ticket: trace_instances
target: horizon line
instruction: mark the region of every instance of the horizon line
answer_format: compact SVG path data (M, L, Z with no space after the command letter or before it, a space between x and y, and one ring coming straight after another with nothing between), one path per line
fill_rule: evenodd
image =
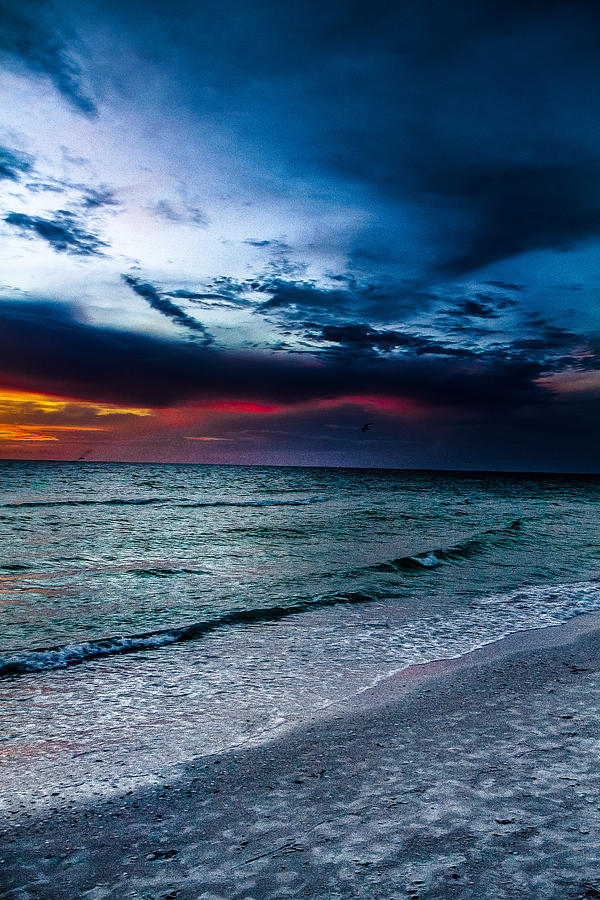
M542 475L561 477L600 477L600 469L596 471L583 470L579 471L540 469L501 469L455 468L359 465L328 465L293 463L255 463L184 461L159 461L71 459L28 459L5 457L0 457L0 463L38 464L55 463L71 465L89 465L160 466L193 466L243 468L281 468L326 469L360 471L380 471L422 473L433 473L479 475L521 475L525 476Z

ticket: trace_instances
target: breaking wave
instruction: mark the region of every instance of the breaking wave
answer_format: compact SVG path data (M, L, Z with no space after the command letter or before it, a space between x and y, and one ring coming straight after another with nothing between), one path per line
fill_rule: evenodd
M519 538L522 530L522 520L517 519L502 527L484 531L448 547L439 548L374 564L365 568L371 571L388 572L418 573L429 569L436 568L447 562L456 562L472 558L493 547L502 546Z
M82 642L73 642L59 646L22 651L7 651L0 654L0 677L8 677L46 670L58 669L110 656L155 649L183 642L196 640L221 627L243 625L267 624L314 609L343 604L364 603L371 602L381 597L361 592L350 592L296 600L288 605L278 605L262 608L236 610L214 618L184 626L134 635L104 638Z

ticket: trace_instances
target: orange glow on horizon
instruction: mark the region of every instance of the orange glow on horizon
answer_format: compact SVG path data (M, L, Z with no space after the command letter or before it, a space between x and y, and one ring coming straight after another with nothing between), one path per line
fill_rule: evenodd
M97 415L126 415L147 416L152 415L152 410L148 408L124 407L117 405L105 404L42 393L0 388L0 416L6 411L12 411L17 407L26 405L31 406L42 412L61 412L71 406L91 410Z
M270 427L259 420L263 417L293 416L309 423L311 416L332 413L353 407L358 415L380 414L407 419L423 417L432 411L412 400L400 397L357 395L307 399L296 402L275 402L259 399L199 399L169 407L132 407L53 395L42 392L0 388L0 456L12 458L125 459L177 458L186 455L184 446L222 447L224 453L238 441L238 432L249 445L253 443L251 421L258 421L262 442Z
M58 441L57 437L49 434L33 433L28 432L17 426L13 427L0 424L0 442L31 442Z
M13 450L21 443L31 444L52 442L59 443L70 435L76 441L78 433L82 435L114 430L103 421L102 425L93 424L93 420L101 417L120 416L144 417L153 415L150 409L122 407L77 400L36 392L7 389L0 389L0 450L5 444L5 449Z

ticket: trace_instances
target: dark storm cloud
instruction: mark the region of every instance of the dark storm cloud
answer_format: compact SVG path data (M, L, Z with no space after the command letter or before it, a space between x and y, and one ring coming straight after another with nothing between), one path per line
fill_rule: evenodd
M0 5L0 59L11 65L25 68L49 78L60 93L80 112L88 116L96 116L96 106L84 88L82 71L73 54L74 36L65 25L58 20L50 3L40 0L4 0Z
M578 162L568 166L548 165L522 165L490 170L475 177L467 177L456 186L456 197L467 201L475 213L477 225L476 233L463 251L440 265L440 270L447 275L458 276L522 252L544 248L568 249L573 247L577 242L600 234L600 167L596 162Z
M28 172L31 169L32 163L31 157L13 150L0 146L0 179L8 179L13 181L17 181L22 173Z
M52 304L25 302L0 303L0 377L5 385L47 391L90 400L148 406L166 406L193 400L204 401L229 399L258 401L293 405L307 401L356 395L407 398L434 407L475 412L494 407L509 411L525 404L545 404L549 394L534 382L544 368L537 362L524 358L508 359L500 355L478 360L451 360L412 354L398 361L375 358L318 360L302 355L225 352L202 346L77 323L68 308Z
M155 310L170 319L194 332L202 335L204 344L212 343L212 339L202 324L190 316L163 294L159 293L154 286L129 275L122 275L123 280L137 295L141 297Z
M308 332L312 340L335 343L347 353L370 353L374 351L387 352L398 350L408 351L416 356L428 355L474 359L476 354L465 348L448 346L427 337L415 334L393 330L377 330L365 324L356 324L351 323L342 325L324 325L317 331Z
M330 285L325 286L291 276L287 278L265 276L254 280L249 286L256 294L270 294L269 298L259 305L257 311L263 313L276 313L282 321L300 322L307 313L313 315L317 313L326 320L337 322L341 316L346 318L350 316L365 317L377 320L386 320L408 312L423 311L440 298L435 292L424 289L423 282L368 279L359 280L349 274L340 274L329 278Z
M282 308L313 309L323 309L330 312L341 312L350 306L352 298L347 291L322 289L313 284L276 279L262 283L256 288L259 292L272 294L270 298L260 305L260 310L265 311Z
M407 3L392 4L394 22L408 21L408 33L397 32L386 45L396 44L397 53L384 55L380 66L373 55L366 66L365 116L358 127L343 122L344 139L329 159L332 167L413 205L415 215L430 221L439 257L430 274L454 278L524 252L539 249L566 249L600 233L600 203L598 154L599 120L592 84L600 79L599 55L600 9L590 4L477 4L464 1L458 4L420 3L421 16L411 19ZM378 91L372 79L395 75L396 88ZM411 26L419 40L410 41Z
M600 6L585 0L496 0L443 3L438 0L377 0L367 5L356 0L277 5L269 0L194 3L173 0L167 13L159 0L98 0L93 14L77 8L77 30L84 30L89 16L91 35L99 20L119 35L126 33L141 58L160 59L164 78L186 100L188 116L235 133L236 153L251 159L258 151L261 169L270 173L282 192L293 191L295 182L336 198L339 208L353 201L358 190L365 203L377 198L378 231L358 235L352 258L362 269L410 262L425 280L453 279L521 253L539 249L565 249L600 234L597 85L600 81ZM73 36L41 0L14 0L4 4L0 43L6 53L35 70L49 75L62 93L84 112L94 110L71 52ZM156 205L155 214L176 222L183 214L168 197ZM282 252L283 243L256 236L246 242L260 249ZM204 211L188 209L184 215L201 226ZM159 116L149 93L138 100ZM58 0L58 9L69 19L70 3ZM272 297L272 307L286 305L285 297ZM138 95L143 83L129 86Z
M67 211L60 210L51 218L33 216L23 213L11 212L3 219L7 224L26 232L30 232L36 236L44 240L57 252L63 252L83 256L103 256L102 248L109 246L96 235L82 228L73 215Z
M457 3L376 0L372 3L347 2L280 4L259 0L250 7L238 0L197 5L175 0L167 23L162 4L143 4L126 0L118 13L138 28L138 41L152 47L160 20L168 62L195 109L233 127L240 145L260 149L261 162L288 186L296 177L335 197L341 206L358 191L382 202L379 238L356 242L355 258L364 268L394 262L394 253L420 267L423 278L455 278L521 253L539 249L566 249L600 233L597 85L600 81L600 6L584 0L523 0L461 0ZM407 236L421 247L401 251ZM286 303L274 297L271 305Z

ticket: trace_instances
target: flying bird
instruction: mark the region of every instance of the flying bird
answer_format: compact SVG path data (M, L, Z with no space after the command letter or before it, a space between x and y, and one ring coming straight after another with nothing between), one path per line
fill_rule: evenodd
M370 428L370 423L367 423L363 425L360 430L364 433L365 432Z

